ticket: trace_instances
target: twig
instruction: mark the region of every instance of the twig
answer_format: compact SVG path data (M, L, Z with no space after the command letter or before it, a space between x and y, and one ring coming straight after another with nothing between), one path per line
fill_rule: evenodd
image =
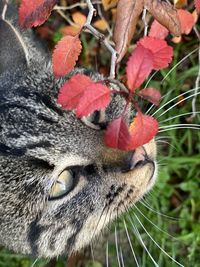
M198 57L199 65L198 72L195 83L195 87L194 96L192 100L192 114L188 119L187 117L187 121L191 122L196 116L197 112L196 114L196 105L197 95L200 84L200 35L195 25L193 28L193 29L197 37L199 42Z
M129 93L129 91L124 84L123 84L118 80L110 78L108 78L104 80L107 81L112 84L116 85L119 89L119 91L126 92L124 93Z
M65 19L71 26L73 26L77 27L77 25L66 15L65 15L63 11L59 9L55 10L58 12L56 13L59 13L61 17Z
M66 10L70 10L77 7L81 7L82 8L87 7L87 3L76 3L74 4L66 7L62 6L59 6L57 5L52 9L57 10L61 10L65 11ZM94 1L93 4L101 4L101 1Z
M148 30L148 24L146 20L146 15L147 11L146 8L143 9L142 20L144 24L144 36L147 36Z
M96 9L94 8L92 3L90 0L86 0L86 1L89 11L86 22L84 25L83 29L88 29L95 37L101 41L110 52L111 53L111 57L110 74L110 78L115 78L115 70L117 57L117 53L116 51L110 44L103 34L98 31L91 25L91 20L92 22L93 17L96 13Z

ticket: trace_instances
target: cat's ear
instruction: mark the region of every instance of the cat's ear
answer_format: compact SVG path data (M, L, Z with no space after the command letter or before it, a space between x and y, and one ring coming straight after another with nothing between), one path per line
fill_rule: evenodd
M10 21L6 19L6 13L8 8L7 4L2 4L1 2L0 7L0 74L7 70L12 69L10 68L16 67L16 68L21 65L27 65L28 63L28 53L27 48L23 39L21 35L16 27L12 25Z

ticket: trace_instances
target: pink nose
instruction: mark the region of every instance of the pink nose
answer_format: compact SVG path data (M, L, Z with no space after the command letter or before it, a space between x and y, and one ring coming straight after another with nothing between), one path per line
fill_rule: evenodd
M142 165L145 161L146 159L147 161L147 157L145 149L141 146L142 147L138 147L133 153L132 160L131 169L135 168L136 166L140 164Z

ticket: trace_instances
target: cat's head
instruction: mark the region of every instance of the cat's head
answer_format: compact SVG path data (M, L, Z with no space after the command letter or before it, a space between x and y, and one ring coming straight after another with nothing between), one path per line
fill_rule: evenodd
M57 104L56 98L60 87L65 79L55 80L52 74L51 65L45 59L41 57L40 46L33 42L33 38L22 35L5 19L0 20L0 49L1 53L0 58L0 195L0 243L18 252L48 257L52 257L73 252L85 247L104 229L106 225L123 212L150 190L156 180L156 144L154 140L133 151L125 152L109 148L104 145L102 125L115 118L121 113L125 102L120 96L115 96L105 112L97 112L81 121L70 111L63 111ZM99 75L91 73L92 79L99 79ZM133 113L130 109L127 119L132 118ZM84 72L82 69L75 72ZM36 50L40 51L34 54Z

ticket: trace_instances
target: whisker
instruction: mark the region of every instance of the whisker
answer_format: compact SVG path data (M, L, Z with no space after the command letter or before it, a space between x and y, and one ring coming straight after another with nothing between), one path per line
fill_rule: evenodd
M162 129L174 127L179 126L177 127L182 126L189 126L200 127L200 124L192 124L186 123L188 124L173 124L160 126L159 129Z
M34 267L38 260L39 260L39 256L38 259L37 257L31 266L32 267Z
M179 100L178 102L171 106L157 117L158 118L162 116L170 110L181 103L181 102L185 101L190 98L191 98L195 95L199 95L200 93L199 91L198 93L194 94L188 96L183 99ZM153 116L152 114L153 117L157 112L155 112Z
M141 236L138 230L134 224L133 223L130 216L129 214L128 218L131 224L133 229L132 228L133 232L138 239L142 245L144 249L145 249L149 256L152 261L156 267L160 267L156 262L147 248L144 242L143 241Z
M159 132L159 133L173 130L182 129L189 129L200 130L200 128L194 127L175 127L173 128L169 128L157 131Z
M109 256L108 258L109 252L109 245L107 240L106 247L106 267L109 267Z
M161 83L168 77L171 72L185 60L197 51L198 51L199 48L197 48L195 49L188 54L184 57L176 64L175 63L175 67L174 65L170 70L165 76L162 80Z
M118 264L118 266L121 267L121 265L119 255L118 241L117 233L117 229L115 225L115 241L116 249Z
M144 206L149 210L154 213L166 218L169 219L176 221L179 221L179 218L177 218L170 216L167 215L155 210L149 206L149 205L144 202L147 202L143 199L138 202L140 203Z
M146 233L149 237L160 250L168 257L174 262L178 265L182 267L183 267L185 266L181 264L172 257L158 244L149 233L144 226L136 214L134 214L134 215L141 226Z
M200 112L200 111L196 111L195 113L194 112L190 112L177 115L164 120L158 122L161 123L166 122L176 118L184 116L188 116L192 114L197 114L199 114Z
M163 143L168 145L175 149L177 152L177 147L176 147L170 143L166 141L160 140L156 141L158 143Z
M122 249L120 246L120 257L122 265L122 267L125 267L123 254Z
M140 267L138 262L137 259L137 258L134 251L131 240L130 241L130 237L127 227L125 220L123 218L123 221L126 233L129 244L130 247L134 258L135 262L137 266L138 267Z
M153 78L159 71L155 71L149 78L146 83L144 87L145 88L147 88L150 82Z
M195 89L193 89L195 88L191 89L181 94L180 94L177 96L171 99L158 108L152 115L153 116L159 112L159 111L170 103L177 99L181 96L183 96L194 91L195 92ZM194 94L192 96L196 94L194 93ZM183 99L182 100L183 102Z
M155 224L146 216L145 216L143 212L139 210L139 209L135 204L133 205L142 216L156 228L160 231L172 238L176 240L177 240L177 238L171 235L167 232L163 230Z

